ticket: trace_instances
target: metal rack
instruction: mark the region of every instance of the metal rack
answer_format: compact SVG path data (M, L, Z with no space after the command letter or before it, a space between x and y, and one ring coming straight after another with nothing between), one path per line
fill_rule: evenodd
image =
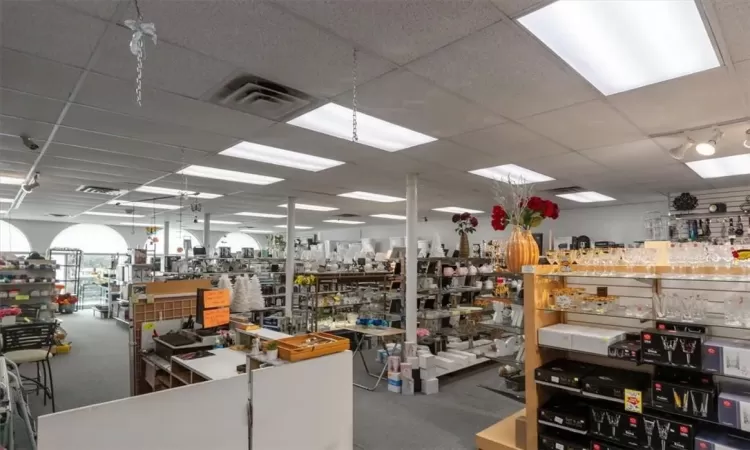
M0 278L9 282L0 282L0 305L16 305L30 314L36 315L40 310L48 311L50 304L56 296L57 292L55 288L55 277L56 265L54 260L7 260L5 266L0 266Z
M50 248L47 253L47 260L62 261L57 267L57 280L58 284L63 284L65 292L74 295L81 299L81 290L82 286L80 281L81 265L83 254L82 250L70 248ZM75 310L77 311L83 308L80 302L75 303Z

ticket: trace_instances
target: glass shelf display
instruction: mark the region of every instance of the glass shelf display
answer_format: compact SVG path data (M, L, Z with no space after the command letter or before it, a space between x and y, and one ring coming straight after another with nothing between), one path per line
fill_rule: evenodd
M640 280L669 280L692 281L711 281L734 282L750 282L750 274L703 274L697 273L693 274L671 273L622 272L609 272L593 273L585 271L573 271L560 271L538 274L544 277L564 277L597 278L626 278Z

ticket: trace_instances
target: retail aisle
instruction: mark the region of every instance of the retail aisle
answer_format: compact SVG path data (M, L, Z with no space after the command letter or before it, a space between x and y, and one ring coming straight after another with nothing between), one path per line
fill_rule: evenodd
M474 450L474 434L522 408L520 404L478 387L481 381L496 377L496 368L491 368L449 380L441 380L440 394L429 396L420 395L409 397L388 393L384 382L375 393L354 388L354 441L356 450L397 450L401 449L420 450ZM68 331L73 347L72 353L54 358L52 363L58 410L64 410L126 397L129 393L127 354L127 331L110 320L94 319L89 311L80 311L74 314L62 316L64 328ZM29 396L34 416L51 412L51 406L43 407L41 397ZM373 380L365 375L360 360L355 365L355 380L369 384ZM374 354L367 357L373 360Z

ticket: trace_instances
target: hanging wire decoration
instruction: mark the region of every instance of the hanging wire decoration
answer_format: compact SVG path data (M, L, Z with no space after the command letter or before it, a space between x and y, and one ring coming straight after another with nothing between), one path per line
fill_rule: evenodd
M353 55L352 78L353 82L352 95L352 142L358 142L358 131L357 114L358 110L357 95L357 71L358 67L357 50L356 48L353 48Z
M134 32L129 45L131 53L136 56L137 60L136 95L138 105L142 107L142 85L143 61L145 58L145 49L143 40L145 35L151 36L155 46L157 43L157 37L154 23L144 23L142 14L139 7L138 0L134 0L137 16L136 20L129 19L124 21L124 24Z

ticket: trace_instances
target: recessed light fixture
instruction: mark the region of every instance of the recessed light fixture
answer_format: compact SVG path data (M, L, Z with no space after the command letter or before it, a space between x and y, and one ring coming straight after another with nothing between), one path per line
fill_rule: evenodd
M498 166L470 171L470 173L503 182L507 182L509 179L514 182L520 184L537 183L555 180L553 178L513 164L507 164Z
M435 138L368 115L357 111L357 125L358 143L392 152L435 141ZM286 123L350 141L352 137L352 119L353 113L352 109L333 103L329 103L296 118Z
M0 198L0 203L12 203L13 201L13 199L11 198Z
M357 224L363 224L366 222L362 221L346 220L328 219L330 220L324 220L322 221L327 223L346 224L352 224L350 225Z
M234 214L236 215L253 217L266 218L285 218L286 216L287 215L283 214L263 213L249 212L240 212Z
M332 211L337 210L340 208L322 206L297 203L295 205L295 209L303 210L318 211ZM279 205L279 207L287 208L289 206L286 204Z
M738 155L718 158L695 161L686 163L686 165L702 178L716 178L750 174L750 154L742 154Z
M695 1L654 0L642 1L610 1L567 0L555 2L517 19L520 23L606 96L719 67L719 61L699 12Z
M614 201L615 199L611 197L592 191L586 191L582 192L573 193L565 194L560 194L556 196L573 201L577 202L586 203L597 202Z
M388 219L397 220L406 220L406 216L390 214L373 214L375 215L371 215L371 217Z
M483 211L464 208L458 207L444 207L440 208L434 208L431 210L435 211L460 214L465 212L473 214L479 214L483 213Z
M391 203L396 202L405 201L405 198L402 198L385 195L378 194L360 191L356 191L352 192L340 194L337 196L356 199L372 201L384 203Z
M22 178L11 177L5 176L0 176L0 184L15 185L21 185L24 183L24 179Z
M249 229L241 229L238 231L246 233L263 234L271 234L275 232L270 230L251 229L247 228Z
M209 193L175 189L152 186L139 186L135 191L147 193L169 195L179 196L184 195L188 197L204 199L213 199L221 197L223 195Z
M177 172L179 174L229 181L258 185L267 185L281 181L284 179L274 177L221 169L210 167L196 165L192 165Z
M293 228L303 230L308 230L314 228L310 226L297 225ZM286 229L287 227L286 223L281 225L277 225L274 227L278 228L282 228Z
M117 213L103 212L91 211L87 211L80 214L87 215L101 216L116 217L124 217L141 218L146 216L138 214Z
M241 223L241 222L232 221L228 221L216 220L211 219L210 222L211 224L226 225L237 225ZM199 220L200 223L204 223L204 220Z
M316 172L344 164L344 162L310 155L254 143L246 142L241 142L219 153L221 155L245 159L260 162Z
M180 205L173 205L157 203L145 202L137 202L114 200L110 200L106 204L121 206L127 206L148 208L159 209L173 210L180 209Z
M120 222L120 225L133 226L154 227L159 228L163 228L163 224L154 224L150 223L134 222L136 223L128 222Z

